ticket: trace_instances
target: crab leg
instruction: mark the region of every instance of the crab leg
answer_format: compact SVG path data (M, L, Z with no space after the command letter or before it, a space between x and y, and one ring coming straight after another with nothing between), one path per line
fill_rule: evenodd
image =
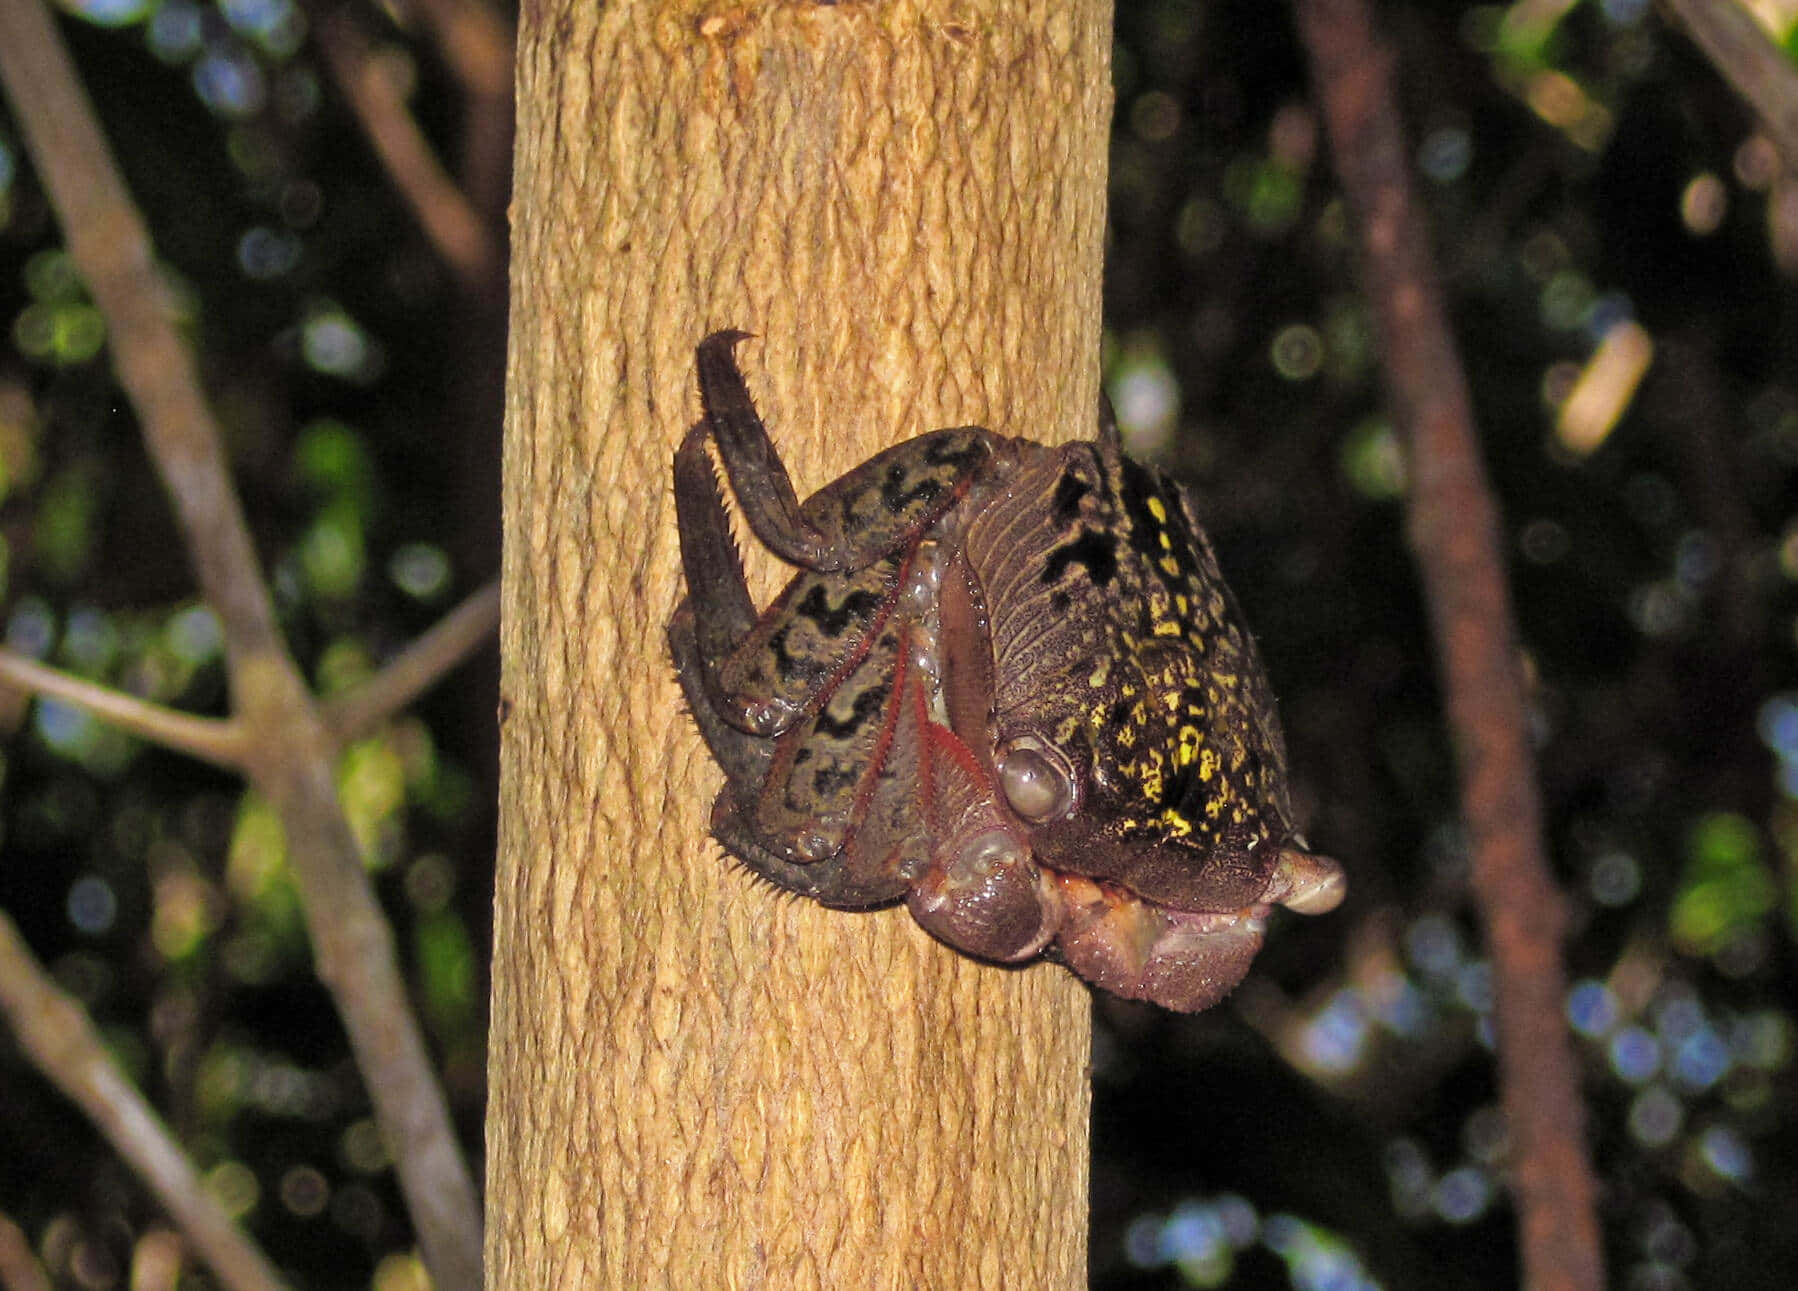
M835 541L812 524L802 512L791 479L755 409L748 388L733 358L734 345L751 334L736 330L721 330L708 335L697 347L698 377L707 418L746 521L765 546L790 563L822 572L852 568L851 560Z

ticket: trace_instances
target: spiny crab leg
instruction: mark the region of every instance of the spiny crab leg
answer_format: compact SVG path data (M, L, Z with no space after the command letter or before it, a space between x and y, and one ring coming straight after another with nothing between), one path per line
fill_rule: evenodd
M788 473L754 407L750 394L731 354L735 345L752 334L735 330L721 330L706 337L697 348L698 377L707 420L717 440L735 494L743 505L744 517L762 544L789 563L820 572L850 568L847 554L804 515Z

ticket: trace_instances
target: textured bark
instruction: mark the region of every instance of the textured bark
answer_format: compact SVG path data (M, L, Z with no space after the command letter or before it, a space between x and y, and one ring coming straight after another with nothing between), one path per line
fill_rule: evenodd
M734 325L759 334L738 355L803 492L886 444L936 426L974 422L1050 440L1091 435L1096 395L1110 35L1109 5L1046 0L825 5L547 2L525 6L520 29L512 314L504 489L502 821L495 921L487 1268L492 1287L1077 1287L1085 1284L1089 1007L1084 988L1059 968L1008 971L972 962L929 940L900 910L853 916L782 898L721 859L704 826L719 779L681 710L661 631L679 593L669 473L672 448L699 412L691 348L707 330ZM782 573L752 552L752 582L766 598Z

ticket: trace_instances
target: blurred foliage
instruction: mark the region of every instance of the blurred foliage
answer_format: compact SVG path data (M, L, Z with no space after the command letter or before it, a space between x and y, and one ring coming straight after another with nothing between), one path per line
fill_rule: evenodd
M172 298L195 343L287 639L320 693L338 693L369 676L496 568L497 418L468 394L469 361L455 348L464 307L335 93L293 0L88 0L62 26L126 177L151 224ZM315 979L278 815L234 778L130 739L68 705L0 696L0 902L59 980L90 1008L116 1054L191 1151L207 1183L301 1286L423 1287L384 1147L339 1025ZM0 117L0 629L8 646L102 683L193 713L220 715L227 704L218 622L196 598L186 551L107 363L104 322L89 301L11 121ZM464 667L418 707L347 747L336 772L345 809L389 913L466 1143L480 1143L493 826L492 657ZM135 1287L133 1264L166 1245L167 1219L79 1115L0 1038L0 1209L29 1234L59 1287ZM396 57L416 57L420 100L450 103L454 93L431 48L369 8ZM189 1259L181 1287L214 1285ZM500 352L485 360L497 391Z
M1785 1286L1798 1262L1798 1119L1793 1008L1798 897L1798 187L1738 100L1643 0L1392 1L1380 13L1397 53L1414 159L1507 526L1554 860L1572 915L1568 1016L1584 1067L1613 1284L1634 1291ZM1354 894L1337 916L1280 924L1251 981L1226 1005L1194 1020L1102 1000L1096 1054L1093 1270L1096 1287L1498 1288L1518 1283L1490 1050L1491 979L1470 913L1451 758L1403 524L1410 466L1381 399L1375 340L1354 279L1353 244L1284 9L1254 0L1143 0L1118 7L1106 375L1128 442L1194 484L1281 694L1309 837L1348 863ZM469 368L498 374L498 350L471 362L453 282L424 244L327 79L294 0L85 0L65 26L197 344L290 642L321 693L363 679L492 568L495 422L464 396ZM100 1025L227 1202L304 1286L419 1286L379 1134L310 967L276 817L229 778L126 739L66 706L0 699L0 902ZM219 640L105 361L104 337L8 120L0 119L0 619L7 645L132 693L203 714L223 711ZM347 752L338 782L391 914L468 1143L478 1143L493 796L490 680L467 674ZM156 1208L81 1120L0 1040L0 1207L29 1233L62 1286L125 1287L132 1256L163 1240ZM447 157L455 154L457 91L404 4L359 12L414 81L414 108ZM1751 5L1795 52L1790 4Z
M1798 189L1748 114L1689 44L1638 0L1524 0L1512 5L1385 3L1418 174L1508 533L1555 864L1573 915L1568 1011L1584 1064L1613 1285L1635 1289L1784 1286L1798 1263L1792 1000L1798 905L1798 663L1794 270L1798 268ZM1471 916L1452 769L1400 508L1409 468L1384 410L1369 317L1355 293L1354 251L1291 29L1262 5L1162 3L1119 6L1107 320L1118 338L1109 373L1126 438L1194 483L1280 691L1311 840L1347 860L1353 896L1339 917L1282 926L1229 1010L1191 1022L1105 1004L1096 1104L1094 1283L1108 1288L1516 1286L1504 1129L1490 1063L1491 978ZM1787 39L1792 5L1753 5Z

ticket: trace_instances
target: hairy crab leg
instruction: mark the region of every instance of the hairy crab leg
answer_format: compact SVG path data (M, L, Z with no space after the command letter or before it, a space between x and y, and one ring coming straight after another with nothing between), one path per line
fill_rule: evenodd
M708 336L698 348L698 371L706 419L747 524L767 548L791 564L820 573L857 571L915 541L965 496L978 473L1006 453L999 438L977 426L933 431L877 454L800 504L784 465L756 411L743 378L732 357L732 346L748 334L729 330Z
M758 619L730 528L716 474L703 446L709 430L703 420L688 431L674 458L674 492L683 571L690 605L694 608L694 631L699 657L716 665L750 634Z
M752 334L736 330L721 330L708 335L697 347L697 369L703 403L725 467L748 524L765 546L791 564L824 572L852 568L852 560L830 536L820 531L804 516L789 475L760 418L733 355L734 346Z

